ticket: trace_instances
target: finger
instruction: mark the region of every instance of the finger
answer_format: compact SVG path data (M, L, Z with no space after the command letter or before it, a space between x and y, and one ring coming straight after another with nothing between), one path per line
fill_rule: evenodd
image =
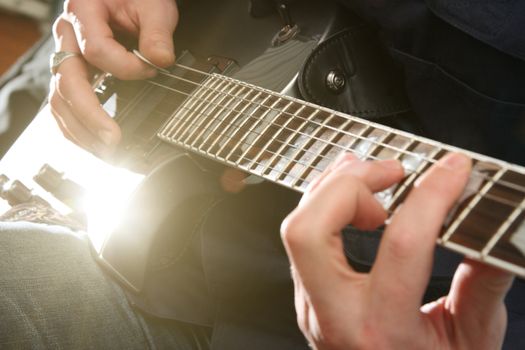
M382 310L395 310L399 313L414 315L412 311L418 310L430 275L435 241L447 214L454 202L460 195L467 181L471 166L470 160L464 155L453 153L444 157L419 179L404 203L392 217L391 224L387 227L380 246L377 258L372 270L371 283L374 294L375 306Z
M54 87L50 89L49 100L50 110L57 123L58 126L65 138L74 143L82 147L77 139L68 129L65 125L64 119L62 117L59 111L58 104L62 102L61 98L55 90L57 90ZM51 85L55 85L54 79L51 79Z
M459 267L454 277L450 293L445 307L458 317L463 327L468 327L472 325L485 325L488 327L493 322L496 324L505 324L504 298L511 286L513 281L513 276L499 269L474 261L466 259Z
M107 146L99 141L98 138L91 134L75 117L71 111L68 104L56 93L55 93L50 96L50 109L58 124L62 132L66 138L81 147L99 156L105 156L108 151Z
M170 0L158 1L147 4L147 9L138 13L140 25L139 44L139 49L142 54L153 63L161 67L166 67L172 65L175 59L173 44L173 33L178 21L178 12L174 1Z
M331 162L323 172L310 183L306 191L307 192L313 192L324 179L337 167L344 162L348 162L353 161L358 159L353 153L342 152Z
M113 32L109 25L110 17L108 10L102 2L94 1L68 1L66 8L66 19L72 24L76 40L79 44L80 49L87 61L103 71L108 72L121 79L142 79L154 76L156 71L138 58L115 40Z
M320 295L333 294L324 288L328 284L354 279L359 275L351 270L343 253L340 231L349 223L365 226L376 226L382 223L386 217L386 213L373 196L369 188L355 174L367 178L365 170L372 171L386 171L377 163L351 162L340 167L327 177L315 192L299 207L286 218L281 228L282 236L292 264L297 271L307 289L312 290ZM388 186L398 178L394 176L384 185Z
M361 164L353 169L353 174L367 185L372 192L380 191L401 180L404 175L404 171L400 162L396 160L389 160L371 161L363 162L354 155L349 153L342 153L332 162L322 174L311 183L301 201L305 200L331 173L344 166L352 166L352 164Z
M120 141L120 131L118 126L102 108L99 101L94 93L89 81L90 79L85 62L81 58L73 57L64 61L58 68L55 77L57 90L61 97L67 105L72 115L67 115L63 120L67 129L71 132L76 132L80 133L74 137L82 139L82 144L95 145L105 144L108 149L112 148ZM78 52L78 48L72 27L68 22L59 20L55 26L55 36L57 44L57 49L63 51ZM56 113L60 112L55 107ZM59 110L63 111L64 107Z

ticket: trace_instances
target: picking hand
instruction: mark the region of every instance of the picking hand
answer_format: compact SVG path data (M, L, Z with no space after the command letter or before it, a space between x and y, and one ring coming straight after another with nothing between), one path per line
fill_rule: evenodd
M166 67L174 62L172 35L178 20L178 12L174 0L151 0L147 1L135 0L66 0L64 6L64 12L56 21L53 28L56 50L82 54L67 59L61 63L51 81L50 90L50 104L52 112L65 136L79 145L97 154L103 154L111 151L121 138L118 126L101 107L91 87L92 67L112 74L121 79L142 79L154 76L156 71L127 50L114 36L118 33L126 33L138 37L139 51L157 66Z
M299 326L314 348L322 349L496 349L501 347L506 324L506 312L503 299L512 282L512 276L497 269L465 259L456 272L449 295L421 307L421 301L430 277L435 241L446 215L466 184L471 167L469 159L460 154L448 154L420 178L402 206L394 213L384 234L374 266L369 274L358 273L349 266L344 255L340 232L348 223L362 229L372 229L383 223L388 216L371 193L390 187L404 176L400 163L390 161L363 162L348 156L323 174L305 195L297 208L288 217L282 225L282 235L291 263L295 289L295 303Z

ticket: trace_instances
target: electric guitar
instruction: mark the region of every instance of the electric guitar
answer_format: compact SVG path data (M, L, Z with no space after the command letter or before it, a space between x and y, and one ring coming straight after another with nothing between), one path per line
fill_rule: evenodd
M187 224L207 199L210 189L207 180L217 163L249 174L243 182L248 185L265 179L300 193L342 152L351 152L363 159L398 159L405 169L406 176L400 183L376 195L387 211L392 212L401 204L419 176L449 151L462 151L473 159L474 165L467 187L445 222L437 243L472 258L525 277L525 168L437 142L349 115L293 97L296 69L322 38L325 27L320 26L316 34L256 50L257 56L243 59L241 65L222 57L213 57L203 64L188 51L181 52L176 64L148 81L122 82L104 74L94 86L104 108L121 126L123 133L122 145L112 160L106 162L63 140L46 106L0 163L0 173L4 173L4 188L18 186L10 192L51 205L58 212L69 214L70 219L90 234L99 260L129 287L141 291L150 250L158 232L167 221L178 215L182 226ZM35 192L41 186L48 191ZM215 46L206 41L203 46Z

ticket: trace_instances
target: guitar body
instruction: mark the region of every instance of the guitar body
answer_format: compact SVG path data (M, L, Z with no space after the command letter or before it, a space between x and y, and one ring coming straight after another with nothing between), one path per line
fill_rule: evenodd
M6 176L5 185L11 189L4 194L14 207L20 203L43 199L57 212L77 222L73 227L88 231L100 263L110 271L125 285L135 292L142 290L146 273L152 263L150 253L155 245L169 245L172 254L177 255L177 248L184 249L191 233L202 214L216 198L224 195L221 178L226 167L159 142L155 132L169 115L159 117L153 113L158 104L181 104L186 96L173 96L142 81L124 82L106 78L95 86L101 102L110 115L118 121L124 134L122 142L114 157L103 161L65 140L60 134L47 106L39 114L6 155L0 163L0 172ZM343 17L350 15L335 3L321 5L313 1L292 7L293 20L302 29L297 36L277 46L271 43L283 27L282 19L276 13L257 19L249 15L246 0L216 1L194 1L181 8L181 19L174 39L177 52L178 62L204 71L232 75L267 89L299 97L296 80L303 63L320 41L343 28ZM79 185L73 191L63 190L65 181ZM24 194L16 193L22 187ZM41 147L34 147L40 141Z
M115 155L104 161L64 140L46 106L0 163L5 198L15 205L30 202L45 205L77 222L89 234L98 260L132 291L143 293L148 272L159 263L157 251L168 251L171 257L184 252L207 209L220 198L226 196L225 189L236 191L265 179L301 193L340 152L352 152L363 159L399 159L408 175L401 183L379 194L377 198L387 210L393 211L402 202L418 177L445 154L456 148L339 112L334 109L371 118L406 111L403 94L391 84L359 85L356 76L362 76L368 82L387 77L396 82L398 75L382 71L388 63L378 59L377 47L368 47L373 40L358 26L345 32L353 17L335 3L314 1L295 2L291 8L295 25L286 26L276 13L257 19L249 16L243 0L220 1L192 1L181 8L181 21L175 37L177 64L147 81L122 82L104 75L93 85L102 105L121 126L123 139ZM438 243L457 252L525 276L525 190L525 168L467 151L463 151L474 159L474 169L465 193L445 224ZM381 96L395 97L375 109L372 97L376 92ZM228 170L230 166L251 175L243 180ZM367 57L356 43L374 52ZM318 105L299 100L306 95Z

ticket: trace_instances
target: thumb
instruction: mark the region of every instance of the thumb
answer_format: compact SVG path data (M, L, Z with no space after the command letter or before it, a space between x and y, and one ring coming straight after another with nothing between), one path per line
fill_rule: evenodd
M140 32L139 39L139 51L149 60L156 65L162 67L166 67L173 64L175 59L172 36L178 21L178 12L174 1L170 0L158 0L160 1L147 2L147 7L139 11Z
M502 307L505 295L512 285L513 279L512 275L496 268L488 266L478 262L466 259L458 268L453 281L449 295L449 305L456 311L461 311L461 315L470 322L475 322L484 319L488 320L496 314L498 308Z

